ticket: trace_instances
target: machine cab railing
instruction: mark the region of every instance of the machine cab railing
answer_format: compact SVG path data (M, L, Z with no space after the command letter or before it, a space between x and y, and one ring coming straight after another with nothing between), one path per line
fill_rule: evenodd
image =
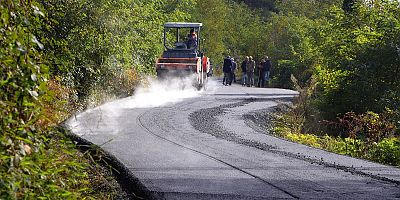
M201 46L200 33L202 25L202 23L197 23L177 22L168 22L164 24L164 45L167 51L165 52L177 51L181 51L200 52L201 50ZM191 30L194 30L196 35L197 35L196 39L196 43L197 45L192 46L188 46L188 37Z

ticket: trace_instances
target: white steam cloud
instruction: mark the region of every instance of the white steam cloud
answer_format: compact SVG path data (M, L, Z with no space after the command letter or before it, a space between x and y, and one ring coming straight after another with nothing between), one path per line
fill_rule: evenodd
M134 95L130 97L109 102L100 106L85 111L70 119L67 123L70 129L75 133L79 135L96 135L101 133L105 133L117 136L122 130L119 126L121 114L128 109L137 108L148 108L165 106L182 101L185 99L197 97L204 93L209 94L214 92L217 87L217 81L209 80L207 84L207 88L206 92L203 90L198 90L193 86L193 82L197 77L187 77L185 78L178 78L168 79L161 81L153 78L149 78L141 86L137 88Z
M193 86L193 81L196 78L190 77L185 78L176 78L163 80L159 80L150 78L147 79L147 83L139 87L136 91L134 95L128 98L122 100L123 107L130 108L142 108L157 107L181 101L187 98L192 98L200 95L204 91L198 90Z

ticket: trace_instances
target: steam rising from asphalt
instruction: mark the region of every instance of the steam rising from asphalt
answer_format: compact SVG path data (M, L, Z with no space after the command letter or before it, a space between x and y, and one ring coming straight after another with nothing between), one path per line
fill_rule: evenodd
M193 80L195 80L195 77L188 77L184 78L178 78L168 79L160 81L155 79L149 78L148 77L147 81L138 88L133 96L122 100L123 107L130 108L142 108L157 107L166 105L171 103L175 103L183 100L187 98L191 98L201 95L202 91L198 91L193 85Z
M104 131L106 133L113 135L118 135L122 131L118 127L122 113L128 109L135 108L147 108L164 106L182 101L185 99L200 96L203 91L201 90L197 90L193 85L193 80L196 80L195 77L188 77L186 78L178 78L168 79L161 81L152 78L148 78L141 86L137 88L135 93L133 96L126 98L109 102L100 106L85 111L70 119L68 125L71 130L79 135L95 135L100 133L90 131L95 129Z

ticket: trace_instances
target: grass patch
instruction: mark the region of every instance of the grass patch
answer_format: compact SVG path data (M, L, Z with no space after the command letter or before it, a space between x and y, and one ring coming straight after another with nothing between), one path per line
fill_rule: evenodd
M274 124L273 133L278 136L282 137L291 141L336 153L369 160L381 163L400 167L400 139L394 136L385 138L377 142L370 142L364 139L361 139L348 137L330 136L326 134L321 135L321 133L317 134L311 134L301 133L301 123L296 123L300 120L293 120L299 117L293 117L291 112L284 114L279 114L274 117Z

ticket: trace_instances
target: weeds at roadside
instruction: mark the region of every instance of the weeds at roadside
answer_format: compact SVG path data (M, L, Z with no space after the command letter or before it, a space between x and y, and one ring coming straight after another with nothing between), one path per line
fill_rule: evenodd
M272 117L273 127L272 132L276 135L292 141L344 155L366 159L381 163L400 167L400 139L396 122L391 119L396 119L396 113L390 110L387 110L380 114L372 112L357 114L350 111L334 122L329 122L320 120L319 113L314 109L312 96L315 88L315 82L311 80L304 88L300 87L296 79L293 75L291 78L293 82L300 94L295 100L294 106L290 106L282 104L278 112ZM331 132L325 131L331 129Z
M60 132L56 130L52 130L47 137L36 138L33 142L23 142L16 138L8 140L10 144L3 144L3 147L8 147L9 150L13 149L15 153L13 157L9 157L5 152L0 152L0 199L82 199L86 198L93 199L124 199L124 193L120 188L118 184L112 177L110 170L100 165L89 154L78 151L74 143L68 138ZM19 141L21 144L11 144Z
M274 134L278 135L286 139L302 144L344 155L366 159L381 163L400 167L400 139L395 137L389 138L384 139L378 143L373 143L370 147L366 141L358 139L336 137L327 135L321 137L316 135L311 134L293 133L289 132L281 127L275 127L273 130Z

